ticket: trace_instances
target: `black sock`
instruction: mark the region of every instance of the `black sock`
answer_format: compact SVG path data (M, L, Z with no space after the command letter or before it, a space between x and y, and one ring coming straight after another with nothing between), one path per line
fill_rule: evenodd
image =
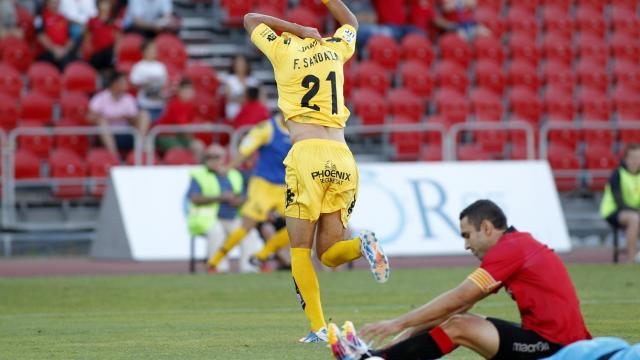
M438 359L444 355L431 335L426 330L412 337L390 347L386 349L372 351L370 355L382 357L387 360L421 360Z

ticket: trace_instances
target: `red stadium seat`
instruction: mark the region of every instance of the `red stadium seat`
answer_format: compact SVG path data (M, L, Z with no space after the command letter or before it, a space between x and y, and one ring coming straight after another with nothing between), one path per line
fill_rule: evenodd
M576 106L571 93L567 93L564 89L560 88L549 87L545 93L544 98L544 107L548 120L564 121L569 122L574 121L576 110Z
M385 123L386 109L386 103L383 97L376 92L370 89L362 89L355 92L352 97L353 105L356 114L360 119L361 125L380 125Z
M631 88L637 91L640 91L640 66L636 63L626 60L622 60L620 61L616 61L613 70L613 74L615 82L617 86L623 86Z
M405 36L404 36L401 42L401 50L402 58L407 61L417 61L422 63L427 66L431 65L434 59L434 53L432 45L428 39L424 36L416 33L411 33Z
M567 64L555 62L547 62L544 67L542 73L542 79L547 86L553 88L562 89L568 93L572 93L577 82L575 74Z
M439 114L428 117L427 122L428 124L437 125L442 125L445 130L449 130L455 123L460 122L452 120L448 117ZM434 132L426 132L426 142L441 145L443 139L440 133Z
M507 15L507 20L508 26L512 33L514 37L514 33L519 35L524 35L530 39L535 40L537 33L537 22L534 14L526 10L521 7L512 7L509 11Z
M89 140L89 136L85 135L55 135L55 147L58 149L65 149L71 151L75 153L79 156L84 156L89 149L90 145ZM71 120L62 120L55 124L55 128L65 128L82 126L84 124L79 124L78 122Z
M59 179L63 180L70 179L76 179L83 182L87 172L86 165L80 156L68 150L61 149L53 152L49 158L49 162L51 169L51 177L54 179ZM83 197L85 194L84 184L59 184L54 186L54 196L65 199L75 199Z
M602 146L610 147L614 144L616 136L614 130L610 129L593 129L585 128L583 131L584 140L587 147Z
M63 93L60 98L60 102L61 118L67 119L81 124L86 123L89 110L89 100L88 96L80 92L72 92L68 93Z
M164 156L164 164L169 165L193 165L197 164L197 161L190 150L182 148L172 148L167 150Z
M11 37L7 37L0 40L0 48L2 56L2 61L12 66L23 74L29 69L33 60L33 56L29 44L22 39Z
M456 62L462 67L466 69L471 60L472 55L472 51L467 41L463 39L455 32L451 32L442 36L439 41L439 44L442 60Z
M510 36L509 42L510 58L514 61L526 61L533 65L533 66L537 66L540 56L540 50L537 46L534 38L529 38L528 36L521 33L517 33Z
M53 107L54 103L52 99L46 95L38 92L31 92L21 98L21 114L20 118L24 121L37 122L44 124L48 123L51 121L53 114Z
M477 61L486 60L491 60L499 64L502 64L504 60L504 52L502 46L500 42L497 38L490 36L480 36L475 38L473 44L475 52L475 57Z
M133 166L135 165L135 153L134 151L130 151L127 155L126 160L126 165ZM148 156L146 152L142 152L141 161L141 165L147 165L148 161ZM162 163L161 162L156 154L153 155L152 164L155 165L159 165Z
M514 160L528 160L527 147L525 142L511 142L510 145L509 153L508 154L507 159Z
M390 86L390 77L383 67L376 63L371 61L364 61L359 63L356 69L355 76L356 87L361 88L368 88L374 90L380 94L384 94Z
M604 12L604 7L608 2L608 0L577 0L576 3L580 8L589 8L599 12L602 13Z
M627 34L623 33L616 33L609 39L610 49L611 54L615 57L616 60L627 60L636 63L640 62L640 45L637 38L632 37Z
M37 62L30 67L27 74L30 91L37 91L45 94L55 99L58 98L61 88L61 75L58 69L52 64L45 62Z
M320 17L310 9L303 6L298 6L287 13L287 19L292 22L305 26L316 28L321 34L324 30L323 25L322 18Z
M613 7L616 8L623 8L629 10L627 11L635 12L637 8L638 2L637 4L637 0L611 0L610 2Z
M581 132L579 129L565 128L561 128L557 129L550 129L548 133L548 139L551 143L560 145L564 146L573 150L577 150L578 143L581 137ZM548 124L561 123L564 121L554 119L550 119Z
M52 148L52 136L45 134L40 135L21 135L17 137L18 148L28 150L40 159L46 159L49 155L49 153ZM37 122L22 122L21 127L25 128L48 129Z
M513 116L517 119L525 121L535 126L537 126L540 120L540 116L542 111L542 105L536 93L531 90L529 87L519 86L514 88L509 95L510 108Z
M287 0L258 0L254 1L254 5L260 8L271 8L275 10L275 16L282 18L283 13L284 14L287 7ZM264 13L263 11L258 13Z
M615 111L617 112L619 120L636 120L640 121L640 94L633 89L622 86L614 90L611 97Z
M299 3L302 6L304 6L309 9L315 14L320 16L323 17L328 13L327 7L323 4L321 0L300 0Z
M21 76L19 72L12 66L6 63L0 63L0 92L8 95L14 98L19 98L21 94L23 84Z
M205 119L208 121L217 122L220 118L221 110L220 106L220 102L218 98L209 94L197 93L193 100L195 105L196 113L196 117L201 119Z
M616 34L626 34L633 38L637 39L640 35L640 20L635 14L635 12L631 11L627 8L623 7L613 7L611 11L610 20L613 29Z
M568 13L569 11L569 6L572 4L573 0L542 0L542 4L546 7L554 7L558 9L560 11L564 13Z
M612 151L610 146L596 145L598 146L589 146L585 148L585 168L589 171L598 172L598 174L590 174L589 190L594 191L602 191L608 182L611 171L619 165L618 159Z
M600 11L589 6L583 6L578 8L575 16L577 29L579 30L581 34L590 34L602 39L604 38L606 31L606 24L604 20L604 15L603 11Z
M88 175L93 178L95 178L99 181L91 187L91 195L97 197L102 197L106 188L106 184L103 183L109 175L110 168L121 164L118 158L107 150L102 148L91 149L87 155Z
M20 111L17 103L18 101L17 99L4 94L0 94L0 128L8 132L17 126Z
M555 6L545 6L543 12L543 20L544 28L547 34L552 34L570 40L574 29L574 22L570 15L567 13L566 9L559 6Z
M502 0L485 0L478 4L478 8L486 9L492 11L496 14L498 14L502 9L504 1Z
M500 16L496 16L496 14L493 10L480 7L476 10L475 16L476 20L480 23L487 27L496 38L501 39L503 35L507 30L507 26L506 22L504 18Z
M224 0L220 2L222 6L225 11L225 15L223 21L225 26L230 27L241 27L243 23L243 18L246 13L250 12L252 5L252 0Z
M14 154L14 175L16 179L36 179L41 177L40 159L30 151L25 149L17 149Z
M532 0L530 1L509 1L511 9L512 8L517 8L527 12L533 15L535 15L539 5L540 1L538 0Z
M454 90L461 94L464 94L469 83L466 71L457 63L449 61L440 61L436 66L435 72L436 76L436 83L438 87Z
M439 144L428 143L423 145L420 156L419 160L424 161L443 161L443 155L442 146Z
M77 61L78 62L73 62L66 66L64 70L62 79L63 83L63 88L67 91L74 91L83 92L89 94L96 92L97 72L93 67L86 63Z
M217 77L216 72L214 68L208 65L204 64L192 64L185 70L185 75L188 79L192 81L197 92L202 92L210 94L216 94L219 88L220 83Z
M507 72L507 77L508 83L512 86L523 86L528 88L535 92L539 89L540 81L538 78L536 68L532 65L525 61L519 60L511 63L509 68Z
M399 117L407 120L411 120L415 123L420 122L425 112L425 102L411 92L410 90L402 88L391 90L387 98L389 102L389 113L395 117Z
M463 96L455 91L448 89L441 89L435 97L435 102L438 113L452 123L464 122L467 120L468 110L469 112L468 105Z
M393 38L385 35L375 35L367 40L366 47L369 59L379 64L386 69L392 71L396 69L400 58L400 49Z
M478 143L471 144L462 144L458 146L457 153L457 159L461 161L484 161L492 159L490 153L484 149L482 145Z
M506 82L506 77L502 70L500 65L490 60L480 60L476 63L475 72L476 86L491 90L498 95L502 96Z
M607 62L609 54L609 49L607 45L603 39L594 36L589 34L584 34L579 37L577 44L577 55L582 59L588 59L594 62L604 66Z
M570 38L568 39L556 34L547 34L544 39L542 46L542 51L544 56L547 61L555 61L564 63L570 66L573 59L573 51Z
M610 121L610 117L611 105L610 100L607 96L603 96L603 94L590 89L582 90L578 98L582 114L583 121L599 121L606 122Z
M563 192L576 190L578 186L576 173L566 173L562 174L557 171L565 172L570 171L574 172L580 170L580 163L575 151L565 146L551 144L548 150L548 160L554 172L554 177L558 190Z
M478 143L487 153L489 153L491 159L503 159L508 137L508 132L504 130L498 130L494 129L490 130L486 129L479 129L473 131L473 135L477 144Z
M117 70L128 73L133 65L137 62L142 59L141 47L144 39L140 34L129 33L122 36L116 50Z
M395 131L390 134L390 143L394 146L395 150L393 160L400 161L412 161L417 160L420 156L424 135L422 132L414 131ZM399 116L393 118L393 123L398 125L405 124L415 124L415 120Z
M483 88L477 88L472 91L469 97L470 99L471 109L477 121L495 121L497 122L502 120L503 112L501 98L491 91Z
M154 41L157 45L157 59L167 65L173 66L181 71L185 69L188 56L183 42L179 38L172 34L164 33L157 36Z
M585 88L600 92L602 94L606 94L609 81L606 69L600 65L587 59L586 61L580 61L576 68L576 72L578 76L578 80L581 86Z
M413 92L414 94L423 98L427 98L431 96L433 85L433 80L429 68L422 63L415 61L411 61L404 64L401 69L401 75L403 86Z

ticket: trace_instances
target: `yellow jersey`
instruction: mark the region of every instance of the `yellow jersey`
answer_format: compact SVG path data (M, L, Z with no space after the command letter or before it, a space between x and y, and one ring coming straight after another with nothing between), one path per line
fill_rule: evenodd
M343 92L344 80L343 64L355 53L356 29L349 25L343 25L335 32L333 37L324 38L322 42L309 38L303 39L286 32L279 36L263 22L252 31L251 40L269 59L274 69L278 92L278 105L284 116L286 121L292 119L297 122L336 128L345 128L350 113L345 104Z

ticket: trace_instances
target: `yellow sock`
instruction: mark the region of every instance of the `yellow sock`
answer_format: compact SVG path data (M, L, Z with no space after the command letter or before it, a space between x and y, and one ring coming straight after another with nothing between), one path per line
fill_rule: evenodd
M262 250L255 254L258 259L263 261L268 259L268 257L289 244L289 238L288 233L286 228L282 228L273 235L266 243Z
M334 267L344 264L344 263L358 259L361 255L360 242L360 237L355 238L350 240L338 241L323 253L321 257L321 261L325 266Z
M322 309L320 298L320 292L319 285L313 264L311 258L311 250L304 248L291 248L291 264L294 281L299 300L305 313L311 324L311 330L315 332L326 326Z
M248 231L244 227L239 227L232 232L227 238L224 244L209 261L209 266L216 267L229 251L239 243L246 235Z

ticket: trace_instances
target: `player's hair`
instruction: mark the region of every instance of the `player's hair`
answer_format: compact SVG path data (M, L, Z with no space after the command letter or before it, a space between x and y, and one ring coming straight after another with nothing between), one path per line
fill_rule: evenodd
M114 83L122 78L126 78L126 73L117 71L113 73L107 78L106 85L107 88L111 87Z
M259 96L259 88L254 86L252 86L247 88L247 92L246 92L248 100L253 101L257 100Z
M640 149L640 143L631 143L627 145L624 152L624 158L626 158L631 151L638 150Z
M194 86L193 85L193 82L189 79L185 78L181 80L179 84L179 88L190 87Z
M501 230L507 228L507 218L500 207L490 200L483 199L476 201L464 209L460 214L459 219L461 220L466 217L467 217L469 223L473 224L476 230L479 230L481 224L485 219L492 223L494 227Z
M232 63L229 73L233 75L237 75L235 71L235 63L241 59L245 61L246 67L246 76L251 75L252 71L252 68L248 58L243 53L239 53L234 56Z

